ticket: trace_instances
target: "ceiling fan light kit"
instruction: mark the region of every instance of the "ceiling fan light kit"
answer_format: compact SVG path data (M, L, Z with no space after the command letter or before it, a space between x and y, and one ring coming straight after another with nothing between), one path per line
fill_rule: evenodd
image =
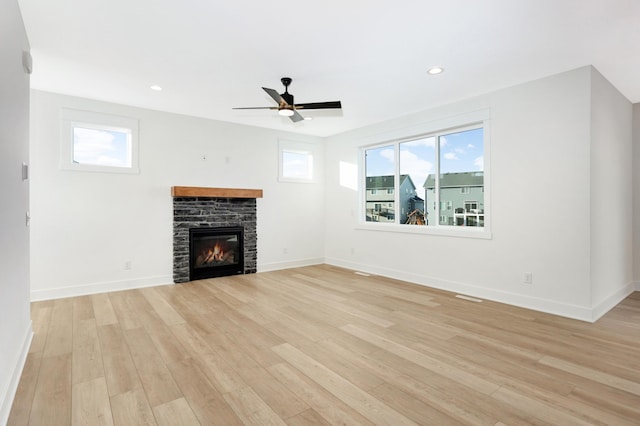
M279 114L279 115L283 116L290 117L294 115L294 111L292 109L284 108L280 108L278 112Z
M279 94L276 90L264 87L262 88L274 101L278 103L278 107L250 107L232 108L235 109L265 109L278 110L279 115L288 117L294 122L298 122L306 119L300 115L297 110L310 109L341 109L341 101L294 104L294 96L288 92L288 87L291 83L292 79L288 77L282 77L281 81L285 88L285 93Z

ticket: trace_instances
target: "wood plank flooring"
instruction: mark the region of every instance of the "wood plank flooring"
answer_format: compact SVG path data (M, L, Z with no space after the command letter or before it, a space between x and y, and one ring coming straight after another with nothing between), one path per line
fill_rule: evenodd
M594 325L487 301L478 303L457 298L453 294L376 276L364 276L333 266L320 265L281 271L213 279L183 284L32 303L32 316L35 335L9 419L9 425L417 425L640 425L640 294L635 292Z

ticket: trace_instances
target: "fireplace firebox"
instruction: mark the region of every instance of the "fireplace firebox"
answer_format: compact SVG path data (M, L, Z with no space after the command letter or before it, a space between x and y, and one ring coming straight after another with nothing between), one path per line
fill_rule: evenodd
M244 274L244 229L240 227L218 227L208 228L190 228L189 233L189 262L190 280L194 280L240 274Z

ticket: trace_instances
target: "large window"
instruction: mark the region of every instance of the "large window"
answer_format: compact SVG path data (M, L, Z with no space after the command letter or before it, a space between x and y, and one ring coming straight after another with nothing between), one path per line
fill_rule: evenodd
M421 136L364 148L365 188L364 197L366 222L383 222L400 225L415 225L426 228L485 227L485 152L486 144L485 121L476 124L450 128L446 130L430 132ZM380 202L390 207L377 208Z
M60 164L61 168L69 170L101 172L138 173L138 120L130 118L77 110L63 109L61 113L61 151Z

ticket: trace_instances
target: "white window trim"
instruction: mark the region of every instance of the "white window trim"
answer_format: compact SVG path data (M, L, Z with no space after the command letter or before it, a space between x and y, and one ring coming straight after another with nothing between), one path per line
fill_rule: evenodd
M139 174L139 120L132 118L86 111L62 108L60 112L60 169L67 170L89 172L101 172L127 174ZM131 167L106 166L74 163L73 159L74 127L82 127L92 129L122 132L131 134Z
M366 190L360 190L358 200L358 222L354 229L359 230L417 234L451 237L482 239L492 239L491 222L492 218L491 209L491 116L490 109L483 109L423 123L409 128L401 128L387 133L383 136L379 135L370 136L361 140L360 151L358 156L359 182L363 189L366 181L364 158L364 150L414 140L435 133L439 133L450 129L456 131L480 125L483 129L484 135L484 184L483 188L484 196L484 227L474 227L441 225L417 226L395 223L368 222L365 220L366 214ZM395 162L398 176L399 174L399 162ZM439 199L438 190L435 199ZM439 163L439 156L435 161Z
M314 144L289 140L280 139L278 142L278 181L282 182L297 183L313 183L317 182L318 159L317 148ZM284 176L283 153L288 152L302 154L308 154L311 158L311 178L295 178Z

